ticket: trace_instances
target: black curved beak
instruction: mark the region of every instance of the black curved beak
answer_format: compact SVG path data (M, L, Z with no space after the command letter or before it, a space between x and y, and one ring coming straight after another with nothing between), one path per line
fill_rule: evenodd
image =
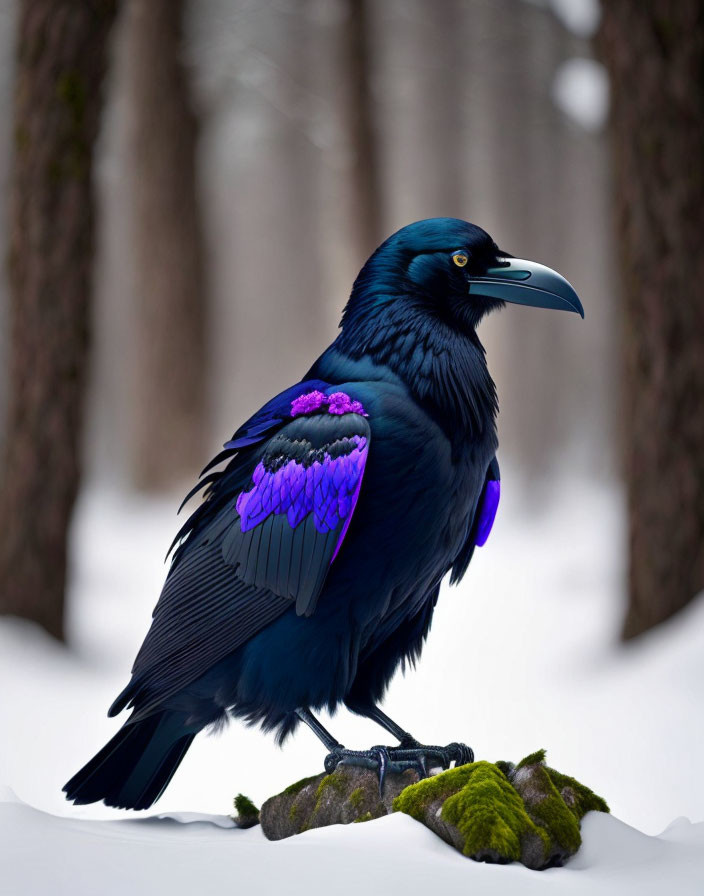
M497 266L488 269L484 275L468 277L470 294L530 306L578 312L584 319L584 310L575 290L567 280L558 273L545 265L526 260L514 258L500 258Z

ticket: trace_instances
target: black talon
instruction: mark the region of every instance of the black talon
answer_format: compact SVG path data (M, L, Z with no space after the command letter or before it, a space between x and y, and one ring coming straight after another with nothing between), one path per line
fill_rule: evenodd
M391 761L389 752L387 748L383 746L372 747L371 752L376 755L378 763L378 769L379 791L380 798L383 798L384 786L387 772Z
M427 763L427 757L424 755L420 755L417 760L415 764L421 780L427 778L429 775Z

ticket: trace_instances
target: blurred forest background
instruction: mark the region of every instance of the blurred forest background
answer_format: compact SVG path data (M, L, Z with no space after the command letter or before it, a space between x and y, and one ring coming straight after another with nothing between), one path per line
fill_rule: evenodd
M631 560L623 635L633 636L671 615L704 587L704 255L701 250L704 149L704 23L701 3L612 0L601 9L596 0L209 0L0 0L0 240L9 264L0 272L0 434L4 459L0 474L0 612L32 618L62 638L67 534L77 492L96 483L155 493L185 488L244 418L301 375L332 339L356 271L382 238L412 220L438 215L462 217L486 228L506 251L554 266L574 284L587 312L583 325L562 315L507 311L490 320L481 331L500 396L500 455L536 507L551 497L562 473L627 485Z

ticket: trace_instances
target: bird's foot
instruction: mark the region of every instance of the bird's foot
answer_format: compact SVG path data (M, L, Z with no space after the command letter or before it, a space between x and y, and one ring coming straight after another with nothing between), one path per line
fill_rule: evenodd
M410 737L403 739L397 747L377 745L365 750L350 750L341 745L332 750L325 758L325 770L329 775L340 765L349 765L373 769L378 772L380 794L382 797L386 774L390 771L400 773L413 768L421 779L428 777L430 769L436 768L449 769L453 761L457 767L474 761L473 749L462 743L452 743L446 746L424 745L419 743Z
M422 777L427 777L430 769L439 768L445 770L449 769L453 761L456 767L475 761L473 749L463 743L454 742L445 746L420 744L411 736L401 741L398 747L391 748L390 753L393 762L417 769Z

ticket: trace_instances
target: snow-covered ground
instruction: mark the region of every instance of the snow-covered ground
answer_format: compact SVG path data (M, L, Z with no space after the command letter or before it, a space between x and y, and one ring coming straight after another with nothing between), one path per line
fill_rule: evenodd
M20 803L0 802L1 847L12 860L0 869L0 892L9 896L56 894L116 896L152 894L220 896L224 893L300 894L348 896L409 896L432 893L469 893L482 896L543 896L548 891L566 896L670 896L701 896L704 873L704 824L677 823L657 838L648 837L610 816L592 813L583 820L584 846L567 867L534 873L520 865L501 866L472 863L408 816L395 815L370 823L310 831L289 840L269 844L258 827L247 831L222 828L223 820L212 816L111 821L69 820L46 814Z
M319 830L279 844L267 844L259 831L221 830L206 822L179 826L173 821L84 822L98 819L135 817L102 807L73 807L62 801L61 786L113 733L120 722L105 718L106 708L125 683L164 576L163 557L176 526L174 501L154 501L91 490L82 499L74 532L74 568L69 629L71 650L58 646L33 627L16 620L0 621L0 784L9 785L20 801L0 804L0 893L62 893L147 891L160 873L158 892L214 891L258 878L263 892L278 890L282 882L295 892L329 891L331 877L321 873L321 862L344 880L336 892L353 892L373 870L378 892L413 892L440 878L444 887L467 886L477 893L529 893L552 885L562 892L629 893L661 892L704 893L704 827L672 819L704 820L704 777L700 772L704 725L704 602L701 596L680 616L634 645L619 646L616 636L622 611L623 547L620 500L611 490L567 480L536 509L504 470L504 498L489 544L478 551L463 584L442 593L431 635L419 668L394 682L384 707L420 739L441 743L461 739L471 744L479 758L516 760L542 746L551 765L582 780L606 798L618 819L590 815L584 820L584 847L568 867L540 874L520 868L483 867L462 859L409 819L396 817L343 832ZM310 733L302 729L281 751L260 732L233 723L220 737L199 736L153 814L182 812L227 814L239 790L259 802L298 778L319 771L324 751ZM349 747L380 742L379 728L344 711L328 724Z

